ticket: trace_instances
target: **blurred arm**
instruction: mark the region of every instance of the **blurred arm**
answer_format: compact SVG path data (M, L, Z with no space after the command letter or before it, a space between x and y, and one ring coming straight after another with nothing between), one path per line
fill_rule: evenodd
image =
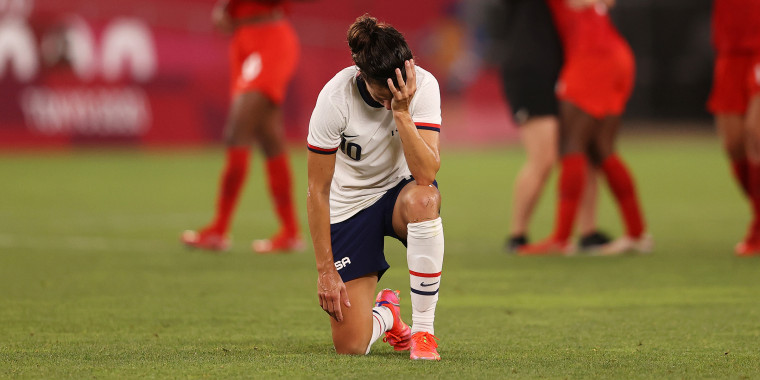
M568 6L573 9L578 10L584 9L589 7L594 6L599 3L605 4L609 9L615 5L616 0L567 0Z
M231 33L234 31L235 27L234 21L229 13L229 8L230 0L218 0L214 7L212 11L212 22L217 29L225 33Z

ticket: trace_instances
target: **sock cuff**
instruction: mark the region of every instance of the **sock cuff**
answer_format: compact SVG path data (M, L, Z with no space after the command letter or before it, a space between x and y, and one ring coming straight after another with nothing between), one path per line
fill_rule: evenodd
M227 150L227 154L228 156L239 157L246 157L250 154L250 150L248 147L240 146L234 146L232 147L228 147Z
M408 239L411 238L422 239L426 239L434 237L443 233L442 221L440 217L438 218L421 222L415 223L411 223L407 224Z
M610 165L616 165L620 163L620 159L618 155L613 153L608 156L603 160L601 164L602 168L608 167Z
M572 153L564 156L561 159L562 162L586 162L587 159L585 154L583 153Z
M373 318L378 318L381 323L384 332L392 329L393 325L393 316L392 312L388 307L384 306L374 306L373 309Z

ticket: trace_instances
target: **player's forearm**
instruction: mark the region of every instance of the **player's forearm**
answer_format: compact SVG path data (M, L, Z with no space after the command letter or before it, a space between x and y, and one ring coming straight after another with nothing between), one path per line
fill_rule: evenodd
M428 185L432 184L440 167L440 158L437 150L430 146L421 136L415 126L409 113L394 112L394 119L401 138L404 154L409 168L412 175L418 184L423 185Z
M331 245L330 230L329 203L329 191L319 190L312 190L311 185L307 194L307 209L308 221L314 249L317 268L318 272L322 273L334 267Z
M215 3L213 11L216 12L227 14L228 12L229 7L230 3L230 0L219 0Z

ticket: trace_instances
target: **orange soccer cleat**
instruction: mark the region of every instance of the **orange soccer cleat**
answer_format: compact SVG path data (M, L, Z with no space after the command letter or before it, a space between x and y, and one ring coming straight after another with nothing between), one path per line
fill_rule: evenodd
M230 247L230 241L228 237L215 231L207 229L204 229L199 232L192 230L188 230L184 231L181 237L181 242L189 247L215 251L227 251Z
M295 251L300 251L304 249L305 245L302 239L296 234L290 234L283 232L281 232L269 239L254 240L251 245L252 250L257 253L263 254L284 253Z
M743 241L739 243L735 246L735 252L736 256L743 257L756 256L760 255L760 220L754 219L750 225L748 230L747 235Z
M436 340L439 340L434 335L428 332L421 331L414 334L411 338L410 359L415 360L433 360L440 361L441 359L437 351L437 344Z
M390 331L386 331L383 341L388 343L397 351L402 351L409 350L411 337L411 328L402 321L400 314L400 307L399 290L393 291L390 289L384 289L377 294L376 301L376 307L385 306L390 310L393 316L393 326Z
M735 247L735 255L741 257L760 256L760 242L746 241L738 243Z
M518 250L518 255L525 256L537 256L560 255L571 255L575 253L575 248L574 244L565 242L558 241L553 238L549 238L544 241L533 244L522 245Z

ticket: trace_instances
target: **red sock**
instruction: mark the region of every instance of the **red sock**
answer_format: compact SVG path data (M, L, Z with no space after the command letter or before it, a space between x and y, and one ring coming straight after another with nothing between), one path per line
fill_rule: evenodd
M555 228L553 237L557 242L566 243L570 237L577 212L585 186L588 169L587 159L583 153L576 153L564 156L561 161L561 169L559 181L559 202L555 222Z
M757 241L760 240L760 164L752 163L748 162L747 179L748 184L747 189L748 196L752 207L753 216L753 220L749 230L747 240Z
M282 228L282 232L290 235L294 235L298 233L298 224L292 194L292 175L287 154L284 153L278 156L268 158L266 164L270 193L274 202L275 209L280 221Z
M231 218L235 208L248 171L250 152L248 147L232 147L227 149L226 158L226 165L220 179L219 190L217 198L217 203L216 216L210 228L218 233L224 234L228 231Z
M624 221L628 236L635 238L640 237L644 229L643 220L633 180L627 168L623 162L618 156L613 154L607 157L602 164L602 169L606 177L611 190L616 200Z
M750 175L749 164L748 159L745 158L741 159L734 159L731 163L734 175L745 195L749 197L750 189Z

